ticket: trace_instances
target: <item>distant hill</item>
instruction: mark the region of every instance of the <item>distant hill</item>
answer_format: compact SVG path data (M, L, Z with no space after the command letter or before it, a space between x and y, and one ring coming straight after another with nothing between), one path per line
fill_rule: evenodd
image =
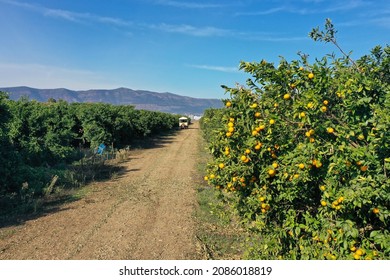
M181 114L196 115L200 115L208 108L219 108L223 105L221 100L217 99L208 99L187 97L169 93L163 93L141 90L134 90L126 88L121 88L109 90L101 89L80 91L76 91L63 88L53 89L39 89L22 86L20 87L12 87L0 88L0 90L9 93L10 99L17 100L23 96L27 97L31 100L36 100L40 102L45 102L52 98L56 100L64 100L70 103L75 102L99 102L120 105L124 104L129 105L134 105L136 109L141 109Z

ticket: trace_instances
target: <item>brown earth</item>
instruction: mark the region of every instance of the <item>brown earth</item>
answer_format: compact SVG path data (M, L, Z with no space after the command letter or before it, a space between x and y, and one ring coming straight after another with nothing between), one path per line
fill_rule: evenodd
M157 260L186 259L198 259L201 254L195 235L195 225L193 212L197 204L195 182L198 153L199 128L197 122L188 129L180 131L175 135L161 137L154 147L132 152L128 161L122 164L124 169L116 178L105 182L97 182L87 185L85 194L78 200L61 204L51 211L32 217L16 224L0 227L0 260L12 259L16 260L29 259L41 260L54 259L107 259L111 260L128 259L153 259Z

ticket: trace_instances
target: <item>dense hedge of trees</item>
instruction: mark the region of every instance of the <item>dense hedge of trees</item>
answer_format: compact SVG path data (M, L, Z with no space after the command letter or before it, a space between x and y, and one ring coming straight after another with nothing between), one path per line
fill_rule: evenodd
M68 103L62 100L58 101L52 100L46 103L42 103L24 98L17 101L10 100L5 92L0 92L0 206L4 198L21 196L23 186L27 187L36 194L41 192L50 181L52 177L67 165L83 156L79 153L83 149L96 149L102 143L109 147L119 148L130 145L134 141L172 129L177 125L178 116L166 113L141 110L136 110L133 106L127 105L118 106L100 103Z

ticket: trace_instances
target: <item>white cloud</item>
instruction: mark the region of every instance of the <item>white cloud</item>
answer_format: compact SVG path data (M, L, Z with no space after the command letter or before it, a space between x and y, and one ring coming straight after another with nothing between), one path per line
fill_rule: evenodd
M40 88L64 88L83 90L83 89L100 88L113 88L117 87L107 80L104 74L85 70L64 68L46 65L36 64L13 64L10 63L6 64L0 64L0 87L25 86Z
M371 3L363 0L332 1L313 0L305 0L304 2L310 3L310 5L301 3L295 3L296 1L288 2L290 1L277 1L276 7L272 7L267 9L261 10L253 10L246 12L239 12L235 13L235 16L249 16L268 15L278 13L288 13L304 15L325 13L338 12L348 11L367 6L371 5Z
M196 9L215 8L219 8L224 6L223 4L219 4L208 2L201 2L203 3L192 1L194 2L184 1L164 0L158 0L156 3L160 5L170 6L180 8Z
M126 21L120 18L106 17L88 13L80 13L72 11L59 9L53 9L49 8L36 4L32 4L28 3L9 0L0 0L0 2L6 3L36 12L49 17L58 18L72 22L82 23L91 22L97 22L105 24L109 24L119 26L130 26L134 24L132 22Z
M226 29L222 29L214 27L209 26L207 27L197 27L190 25L183 24L181 25L174 25L163 23L162 23L158 25L149 25L149 27L155 29L171 33L179 33L189 35L202 37L219 36L225 36L232 35L233 31Z
M187 65L190 67L200 69L215 71L221 72L234 73L239 72L239 71L238 67L230 67L222 66L204 65Z

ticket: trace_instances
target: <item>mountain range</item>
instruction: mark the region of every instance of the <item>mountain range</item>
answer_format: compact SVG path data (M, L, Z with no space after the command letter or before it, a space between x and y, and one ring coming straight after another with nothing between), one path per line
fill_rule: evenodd
M205 109L210 108L219 108L223 106L221 99L209 99L188 97L166 92L162 93L143 90L134 90L126 88L108 89L72 90L63 88L51 89L40 89L21 86L19 87L10 87L0 88L0 91L7 92L11 100L17 100L22 97L26 97L30 100L35 100L41 102L46 102L50 99L66 101L70 103L75 102L79 103L86 102L99 102L117 105L133 105L138 109L166 112L179 114L196 115L202 115Z

